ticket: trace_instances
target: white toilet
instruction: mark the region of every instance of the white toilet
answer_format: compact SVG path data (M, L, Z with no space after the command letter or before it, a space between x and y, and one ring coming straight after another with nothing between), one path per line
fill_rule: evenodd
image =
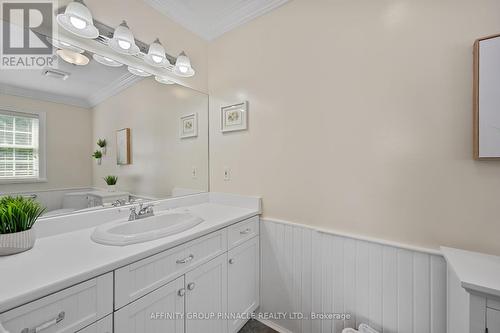
M48 212L43 215L45 217L49 217L58 215L65 214L84 209L88 208L88 192L68 192L70 193L65 193L63 197L62 208L54 210Z
M346 328L341 332L344 333L380 333L369 326L365 324L360 324L358 330L351 328Z

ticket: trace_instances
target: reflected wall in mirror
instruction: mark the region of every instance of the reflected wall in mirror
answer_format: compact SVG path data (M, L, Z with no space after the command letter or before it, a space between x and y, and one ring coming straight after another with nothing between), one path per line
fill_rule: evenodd
M72 66L60 61L60 71L66 73L66 78L45 75L43 70L3 71L0 80L0 195L21 195L33 197L46 207L45 217L80 211L208 191L208 96L204 94L179 85L163 85L150 78L139 78L131 74L124 68L106 67L92 60L87 66ZM129 140L130 164L117 164L118 149L117 130L129 129ZM193 114L197 114L197 136L180 137L181 118ZM104 179L108 176L116 176L116 185L109 184Z
M500 35L495 35L477 40L474 45L474 157L477 159L493 159L500 158Z

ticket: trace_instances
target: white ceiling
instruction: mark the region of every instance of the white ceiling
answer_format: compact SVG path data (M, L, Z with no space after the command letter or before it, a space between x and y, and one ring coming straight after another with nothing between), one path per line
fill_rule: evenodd
M210 41L235 28L286 3L288 0L143 0L147 3L165 15L201 37Z
M23 70L19 69L13 70L2 70L2 75L0 75L0 93L8 94L66 104L89 108L98 104L107 98L119 92L137 81L138 78L129 73L125 67L115 68L104 66L92 60L85 66L78 66L69 64L60 59L58 60L57 70L68 73L69 77L65 80L49 77L42 75L43 70Z

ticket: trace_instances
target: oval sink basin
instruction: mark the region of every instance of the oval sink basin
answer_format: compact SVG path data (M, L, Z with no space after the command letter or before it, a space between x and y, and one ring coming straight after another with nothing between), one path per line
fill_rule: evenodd
M92 240L98 243L109 245L122 246L149 241L160 238L177 234L192 228L204 221L204 220L189 213L185 213L165 212L146 218L129 221L123 219L107 223L97 227L91 236Z

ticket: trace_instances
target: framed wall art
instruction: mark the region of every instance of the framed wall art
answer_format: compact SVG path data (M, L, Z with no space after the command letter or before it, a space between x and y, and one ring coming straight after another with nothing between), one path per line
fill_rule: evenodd
M191 114L185 115L180 118L180 139L196 137L198 136L197 121L197 113L193 113Z
M221 132L229 132L246 130L248 121L248 103L246 100L245 102L229 106L221 107Z
M117 148L117 165L126 165L131 164L131 160L130 137L130 128L125 128L123 129L117 130L116 136Z

